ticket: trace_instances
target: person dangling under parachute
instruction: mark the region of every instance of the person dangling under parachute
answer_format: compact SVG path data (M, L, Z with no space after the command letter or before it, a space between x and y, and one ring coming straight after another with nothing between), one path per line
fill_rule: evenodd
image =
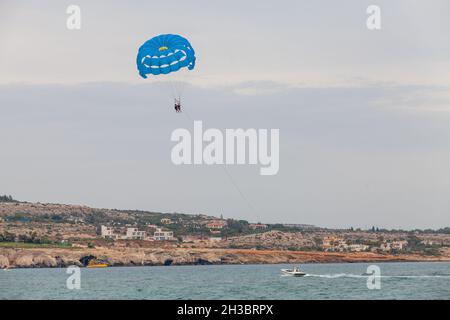
M178 98L179 99L175 98L174 101L175 99L175 104L174 106L175 110L177 113L181 112L181 102L180 100L182 99Z
M158 77L167 75L178 72L185 67L189 70L194 70L196 59L195 52L188 40L180 35L172 34L164 34L152 38L144 43L139 49L136 61L137 68L141 77L146 79L148 75L158 76ZM174 84L168 75L167 77L172 85L174 91L175 109L177 113L181 112L181 92Z

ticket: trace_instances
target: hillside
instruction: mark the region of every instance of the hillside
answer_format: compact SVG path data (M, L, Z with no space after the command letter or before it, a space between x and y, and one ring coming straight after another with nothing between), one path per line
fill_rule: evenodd
M18 202L7 196L0 203L0 267L56 267L82 263L90 259L102 261L110 265L143 265L189 264L269 263L371 261L450 261L450 235L445 228L442 232L429 230L423 231L365 230L334 230L301 225L291 225L250 223L244 220L224 219L201 214L164 213L134 210L102 209L76 205ZM167 240L152 236L162 230L172 235ZM112 237L100 233L106 226L111 230L119 232ZM130 229L133 234L137 231L140 235L136 238L127 236Z

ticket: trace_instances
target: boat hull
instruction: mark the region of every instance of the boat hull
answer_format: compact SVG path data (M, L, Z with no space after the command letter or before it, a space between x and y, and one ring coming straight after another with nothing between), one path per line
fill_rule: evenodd
M306 273L297 271L295 271L288 269L282 269L283 274L292 276L297 277L303 277L307 274Z
M96 264L94 265L88 265L87 268L105 268L109 266L106 264Z

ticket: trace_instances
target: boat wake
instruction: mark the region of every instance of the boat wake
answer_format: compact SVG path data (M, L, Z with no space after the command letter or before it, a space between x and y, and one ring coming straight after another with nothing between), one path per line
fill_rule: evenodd
M367 275L362 275L352 274L341 273L337 274L306 274L305 277L312 277L327 278L331 278L329 279L336 278L341 278L345 277L350 278L365 278L369 276Z
M362 275L355 274L339 273L337 274L306 274L305 277L312 277L327 278L331 279L338 278L367 278L373 276L370 274L360 274ZM373 277L386 278L443 278L450 279L450 275L381 275L379 276L375 276Z

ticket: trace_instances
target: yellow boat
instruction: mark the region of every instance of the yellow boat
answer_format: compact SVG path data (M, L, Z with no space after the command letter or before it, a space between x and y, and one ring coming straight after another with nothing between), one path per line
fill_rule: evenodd
M92 263L90 262L87 266L87 268L104 268L108 267L108 264L100 263Z

